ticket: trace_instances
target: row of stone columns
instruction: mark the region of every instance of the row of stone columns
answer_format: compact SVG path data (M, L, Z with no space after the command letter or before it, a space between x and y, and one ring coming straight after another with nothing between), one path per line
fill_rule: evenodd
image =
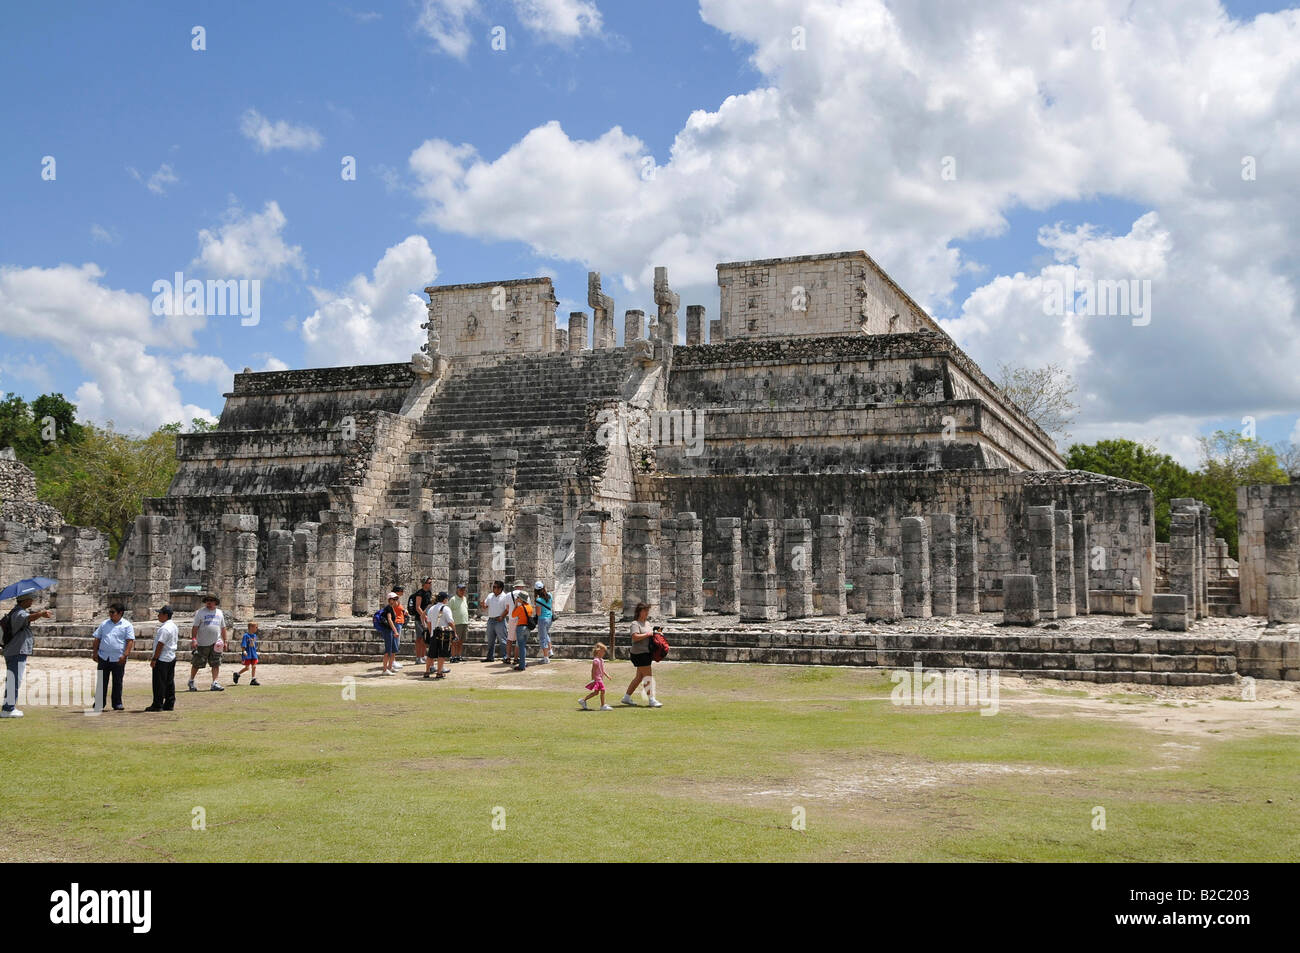
M902 519L901 558L878 556L880 520L863 516L852 521L839 514L827 514L814 523L810 519L721 518L714 521L716 610L723 614L737 613L744 622L864 613L873 618L951 616L960 611L979 612L975 520L946 514ZM655 606L660 615L695 616L702 614L703 522L692 512L681 512L673 519L662 519L657 504L630 504L625 513L623 536L623 603L625 616L630 618L639 602ZM599 557L598 525L579 523L576 535L577 611L588 611L590 586L600 577L591 567ZM814 531L821 558L814 561Z
M1026 507L1026 524L1028 536L1028 558L1030 573L1035 577L1034 596L1038 619L1051 620L1089 613L1089 537L1088 522L1085 515L1075 515L1069 510L1046 505ZM1024 611L1027 589L1023 583L1018 583L1017 599L1020 603L1014 611Z

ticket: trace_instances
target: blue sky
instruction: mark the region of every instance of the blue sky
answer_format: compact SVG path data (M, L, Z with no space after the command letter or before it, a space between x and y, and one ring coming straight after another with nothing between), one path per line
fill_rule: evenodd
M991 3L974 12L826 0L641 4L577 0L410 0L395 4L8 4L0 14L0 111L0 331L6 350L0 388L28 396L59 389L91 418L142 431L177 416L219 412L232 370L402 360L420 345L418 295L423 285L552 274L560 297L559 320L584 305L587 268L601 269L618 308L651 308L649 269L665 263L684 302L715 307L714 262L865 247L991 371L999 361L1066 363L1085 397L1077 439L1122 435L1151 440L1191 463L1196 435L1256 416L1261 439L1286 440L1298 423L1300 384L1279 369L1300 352L1295 299L1295 100L1295 15L1253 22L1281 5L1154 2L1147 17L1120 3L1069 3L1020 25L1021 7ZM1026 289L1057 265L1128 274L1154 279L1158 313L1150 328L1061 326L1025 314ZM148 314L154 281L185 277L261 277L261 321L251 328L228 316L193 320ZM1210 77L1200 107L1215 112L1218 69L1233 74L1230 109L1206 127L1184 116L1187 81L1164 67ZM1222 360L1225 339L1254 367L1215 382L1201 377ZM1244 154L1259 156L1261 188L1237 194L1234 163ZM947 191L930 173L942 155L956 155L962 179ZM1237 262L1251 262L1250 282L1268 293L1247 305ZM1086 58L1094 23L1106 30L1105 50ZM1051 43L1075 57L1074 67L1054 66ZM342 156L356 157L356 181L340 178ZM812 50L790 50L796 29L805 29ZM204 27L206 50L191 49L193 26ZM506 50L492 49L493 27L505 29ZM45 156L56 161L53 181L41 178ZM1272 246L1266 255L1248 246L1263 234Z

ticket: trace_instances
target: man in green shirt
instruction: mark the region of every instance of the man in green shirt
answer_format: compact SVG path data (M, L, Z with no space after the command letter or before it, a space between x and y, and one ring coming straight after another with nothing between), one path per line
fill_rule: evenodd
M450 662L454 663L463 661L462 652L469 621L469 610L467 598L467 585L463 583L457 585L455 595L447 601L453 617L454 635L452 641Z

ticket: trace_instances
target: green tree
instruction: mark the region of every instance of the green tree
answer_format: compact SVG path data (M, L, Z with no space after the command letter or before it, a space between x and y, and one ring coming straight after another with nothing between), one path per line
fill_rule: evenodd
M19 459L25 461L40 449L40 441L32 412L25 399L15 393L8 393L0 404L0 447L13 447Z
M1202 463L1195 476L1191 495L1210 505L1212 514L1218 521L1217 535L1227 539L1231 553L1236 554L1237 532L1237 488L1244 485L1283 484L1290 482L1287 473L1280 463L1277 450L1269 445L1244 437L1239 431L1217 431L1210 437L1200 438Z
M1161 453L1154 447L1126 439L1101 440L1091 445L1073 444L1066 453L1067 468L1089 471L1145 484L1152 489L1155 503L1155 522L1156 540L1163 542L1169 541L1170 499L1193 496L1194 474L1167 454Z

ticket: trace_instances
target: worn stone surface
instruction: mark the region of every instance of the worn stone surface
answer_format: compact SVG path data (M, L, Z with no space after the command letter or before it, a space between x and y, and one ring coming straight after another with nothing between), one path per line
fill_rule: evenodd
M698 617L704 615L703 578L703 522L692 512L679 512L676 517L676 543L675 566L677 578L676 593L676 615L681 618Z
M741 578L739 615L742 621L772 621L780 618L779 585L777 570L777 521L768 519L752 519L745 524L743 538L743 562Z
M622 549L623 559L623 581L622 586L623 618L629 620L634 617L636 605L643 603L649 605L654 613L658 614L662 598L661 575L660 509L656 504L633 504L627 507L624 515Z
M786 617L791 619L804 618L814 614L813 551L812 522L807 519L792 519L783 521L783 550L781 563L786 595L785 606Z
M1036 625L1041 617L1038 601L1038 576L1029 574L1012 574L1004 577L1003 582L1004 601L1003 614L1004 625Z
M901 520L902 578L902 600L903 616L910 618L929 618L932 614L932 589L930 572L929 525L923 517L906 517Z
M957 611L957 525L955 516L950 514L934 514L928 517L930 540L930 573L932 614L936 616L953 616Z
M716 519L715 530L717 539L716 560L717 569L716 588L716 612L723 614L738 613L743 563L742 519L726 517Z
M1076 614L1075 599L1074 572L1073 516L1069 510L1059 508L1054 510L1055 574L1056 579L1055 608L1057 618L1072 617Z
M1056 599L1057 591L1056 574L1055 509L1050 506L1031 506L1027 508L1029 567L1037 579L1036 596L1038 617L1044 620L1056 619Z

